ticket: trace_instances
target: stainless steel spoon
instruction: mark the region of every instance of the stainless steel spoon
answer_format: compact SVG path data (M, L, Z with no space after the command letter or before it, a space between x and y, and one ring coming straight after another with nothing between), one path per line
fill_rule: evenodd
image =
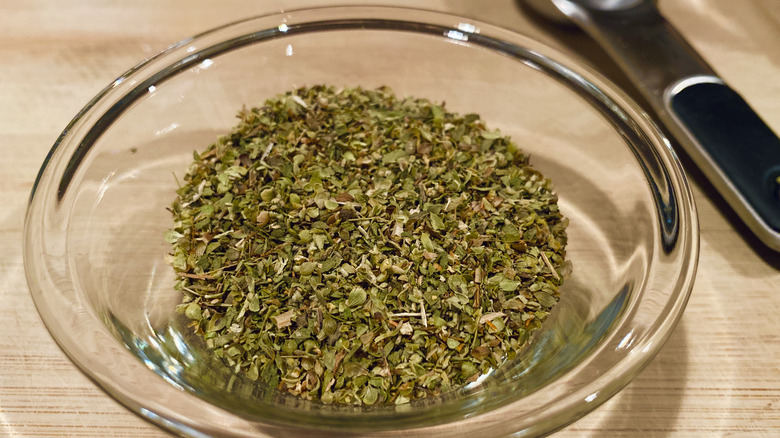
M729 87L658 11L655 0L524 0L528 5L545 17L558 23L573 22L590 35L609 54L648 101L660 120L719 192L756 236L770 248L780 252L780 139L753 110L741 96Z

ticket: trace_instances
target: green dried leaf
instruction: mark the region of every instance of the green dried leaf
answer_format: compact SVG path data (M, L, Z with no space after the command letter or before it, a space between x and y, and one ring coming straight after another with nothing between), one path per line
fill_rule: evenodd
M552 308L558 302L554 297L547 293L539 291L541 292L534 292L534 296L541 305L548 308Z
M190 320L200 321L202 317L202 313L200 305L195 302L191 302L185 309L185 314Z
M512 224L506 224L502 230L502 238L504 242L510 243L520 241L522 238L522 236L518 229Z
M445 229L445 224L441 217L434 213L430 213L431 226L435 231L440 231Z
M500 289L506 292L512 292L516 290L521 283L522 282L518 281L507 279L502 279L499 283L499 285Z
M455 275L448 276L447 283L451 290L454 292L465 294L467 289L467 283L462 275L457 274Z
M315 262L305 262L300 265L300 269L299 271L301 275L311 275L317 268L317 263Z
M385 164L395 163L399 159L407 156L406 150L400 149L396 149L385 154L382 159L382 163Z
M502 137L501 136L500 132L496 131L490 132L486 131L482 131L480 134L481 137L485 139L492 140L498 139Z
M321 268L322 272L326 273L341 265L342 259L340 255L335 255L330 257L323 263Z
M361 305L366 302L367 296L367 292L363 288L359 287L355 287L349 294L346 304L349 307L353 307Z
M167 243L174 244L181 238L184 237L182 234L174 230L168 230L164 232L164 239Z
M433 252L436 250L431 240L429 235L426 233L422 233L420 237L423 247L426 251Z

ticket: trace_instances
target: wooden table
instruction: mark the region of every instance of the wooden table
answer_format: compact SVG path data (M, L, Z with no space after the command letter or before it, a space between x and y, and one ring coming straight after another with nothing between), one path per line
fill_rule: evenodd
M150 437L167 435L114 402L75 368L51 339L35 309L27 288L21 254L23 221L28 196L37 171L52 143L73 115L103 87L136 62L191 34L243 17L298 6L324 4L320 1L162 0L154 2L60 1L33 0L22 2L4 1L0 21L0 268L0 328L0 436L15 437L73 436L88 437ZM695 287L684 318L663 350L634 382L596 411L560 432L555 436L723 436L727 435L780 436L780 254L769 251L756 241L690 163L684 162L691 178L701 222L701 255ZM780 132L780 3L776 0L660 0L661 9L724 78L745 96L776 132ZM586 54L603 71L624 83L604 57L583 34L530 19L526 10L508 0L434 0L421 6L468 15L528 33L572 53ZM384 3L420 6L418 1L399 0Z

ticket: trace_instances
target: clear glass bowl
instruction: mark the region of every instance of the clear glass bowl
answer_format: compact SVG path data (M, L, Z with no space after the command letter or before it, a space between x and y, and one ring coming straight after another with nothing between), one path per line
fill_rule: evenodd
M640 109L612 85L577 62L529 38L473 20L429 12L379 7L347 7L306 10L245 20L188 39L123 74L85 106L63 132L44 163L32 193L25 226L25 265L32 296L48 329L73 362L108 393L136 413L166 429L185 435L254 436L342 436L347 433L381 436L536 435L556 430L594 409L628 383L659 350L681 316L692 286L698 251L698 228L692 195L669 143ZM236 111L297 86L318 84L372 87L388 85L397 93L444 101L453 112L481 114L489 126L511 136L531 157L532 164L553 180L563 213L570 218L568 255L574 271L562 289L562 299L525 355L475 385L433 401L370 409L327 406L282 396L236 377L213 359L173 311L181 296L173 290L174 274L163 258L169 248L161 234L173 223L167 208L175 197L176 175L183 176L194 149L202 149L234 125Z

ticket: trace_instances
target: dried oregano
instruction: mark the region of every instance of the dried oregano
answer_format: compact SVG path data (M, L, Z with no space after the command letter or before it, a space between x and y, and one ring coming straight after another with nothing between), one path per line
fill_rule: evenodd
M244 377L307 399L346 404L398 404L456 389L516 356L558 300L564 266L565 226L549 181L528 165L528 159L509 138L488 129L476 114L460 116L424 99L396 98L388 87L371 90L317 86L299 89L237 114L241 122L226 136L195 156L171 209L176 223L164 236L173 246L169 259L179 277L175 287L185 296L177 310L185 315L215 354Z

